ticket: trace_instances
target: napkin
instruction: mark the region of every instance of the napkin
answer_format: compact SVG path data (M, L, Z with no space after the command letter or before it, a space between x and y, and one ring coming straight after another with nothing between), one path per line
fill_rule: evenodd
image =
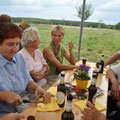
M104 70L102 74L99 75L106 75L106 71L109 69L105 68L104 69ZM92 67L96 70L100 70L98 68L94 67Z
M60 108L56 102L55 96L54 98L51 98L51 102L49 103L38 103L37 106L37 111L40 112L46 112L59 111L60 109Z
M53 86L51 87L46 91L49 92L54 95L56 95L57 91L57 86Z
M79 62L76 63L76 66L78 66L82 64L80 60ZM86 66L90 67L90 64L86 63Z
M84 110L84 108L87 108L86 104L86 100L81 100L73 102L73 104L82 110ZM95 106L99 111L103 111L106 110L106 107L105 107L99 103L97 102L95 102Z

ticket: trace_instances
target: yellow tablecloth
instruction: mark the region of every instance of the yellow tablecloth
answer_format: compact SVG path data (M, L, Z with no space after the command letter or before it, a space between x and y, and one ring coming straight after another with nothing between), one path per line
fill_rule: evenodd
M73 104L82 110L84 110L84 108L87 108L86 103L87 100L81 100L73 102ZM97 102L95 102L95 106L99 111L103 111L106 110L106 107L105 107L99 103Z
M82 64L80 60L79 62L76 63L76 66L78 66ZM87 64L85 65L90 67L90 64L86 63Z
M57 86L53 86L51 87L46 91L49 92L54 95L56 95L57 91Z
M38 103L37 106L37 111L44 112L57 111L61 110L60 109L60 108L56 102L56 98L54 98L56 97L52 98L50 103Z
M104 69L104 70L102 74L98 74L101 75L106 75L106 71L109 69L105 68ZM94 67L92 67L96 70L98 70L98 68Z

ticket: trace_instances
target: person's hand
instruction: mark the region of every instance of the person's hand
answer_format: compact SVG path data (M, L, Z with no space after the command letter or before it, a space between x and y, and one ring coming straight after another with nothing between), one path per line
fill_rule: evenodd
M72 42L68 42L69 50L70 51L74 48L74 44Z
M117 105L120 109L120 102L117 102Z
M2 94L2 98L1 96L2 100L0 101L4 101L11 106L15 106L20 105L23 101L21 97L15 93L8 91L3 91Z
M38 100L39 94L42 94L44 99L44 102L49 103L51 99L51 97L53 97L53 95L51 93L47 92L45 90L43 91L43 89L40 88L40 86L36 87L35 94L36 95L36 98ZM41 92L42 91L42 92Z
M119 84L117 80L113 82L111 88L111 93L113 96L113 97L117 98L119 95Z
M12 113L8 114L0 118L0 120L19 120L25 118L22 114L15 113Z
M89 108L85 108L84 111L81 111L82 114L83 114L83 116L81 116L82 120L106 120L106 118L105 115L99 112L94 106L94 105L91 103L90 102L87 102L87 104L89 106ZM90 109L89 109L90 108Z
M44 74L39 73L41 72L36 72L35 70L31 70L30 73L31 76L35 82L41 81L39 80L42 79L44 76Z

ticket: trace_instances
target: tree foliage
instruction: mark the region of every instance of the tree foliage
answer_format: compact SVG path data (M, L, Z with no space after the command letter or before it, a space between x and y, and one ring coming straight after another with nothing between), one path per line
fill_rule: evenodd
M94 8L93 10L92 5L91 3L86 3L85 8L84 20L86 21L93 13ZM77 17L82 18L82 16L83 4L82 5L76 6L77 12Z
M120 30L120 22L116 24L115 27L116 30Z
M80 26L80 22L78 21L64 20L49 19L45 19L35 18L31 18L17 17L12 17L12 21L15 23L18 23L19 24L23 19L28 21L32 24L44 24L55 25L59 25L74 26ZM85 27L98 28L98 24L100 23L94 22L85 22ZM114 25L107 25L103 23L101 23L101 28L108 28L113 29Z

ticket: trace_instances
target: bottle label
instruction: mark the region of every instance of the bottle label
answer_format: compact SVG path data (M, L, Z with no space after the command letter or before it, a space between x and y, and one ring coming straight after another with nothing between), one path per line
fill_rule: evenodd
M63 92L59 91L58 93L57 91L57 103L59 104L63 104L65 99L65 94Z
M92 80L92 85L95 85L96 81L96 78L93 77Z
M97 76L98 73L93 72L92 76Z
M60 83L63 84L64 84L64 77L61 77L60 79Z
M72 102L71 101L67 101L66 106L66 111L68 111L68 112L72 110Z
M101 60L104 61L104 56L103 57L102 55Z

